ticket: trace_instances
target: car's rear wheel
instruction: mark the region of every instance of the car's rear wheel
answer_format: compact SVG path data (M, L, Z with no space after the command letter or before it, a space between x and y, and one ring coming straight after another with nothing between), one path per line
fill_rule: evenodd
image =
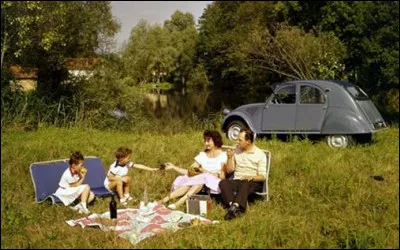
M226 133L227 138L232 141L236 141L238 139L239 133L242 128L247 128L249 127L242 122L238 120L236 120L231 122L230 122L227 128Z
M331 135L327 136L327 144L332 148L345 148L353 145L354 144L354 140L352 136L348 135Z

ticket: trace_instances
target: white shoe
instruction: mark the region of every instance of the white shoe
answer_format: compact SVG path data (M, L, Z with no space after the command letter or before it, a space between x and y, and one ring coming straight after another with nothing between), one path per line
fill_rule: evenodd
M81 204L82 203L78 203L78 204L74 206L70 206L70 210L71 209L74 211L78 211L78 210L83 208Z
M120 204L125 207L128 205L127 202L127 197L123 197L125 198L120 199Z
M129 196L124 196L125 201L131 201L135 199L131 196L129 195L128 195Z
M84 207L81 208L77 211L81 214L90 214L90 211L86 208L82 208Z
M172 210L176 210L177 209L175 204L169 204L167 207Z

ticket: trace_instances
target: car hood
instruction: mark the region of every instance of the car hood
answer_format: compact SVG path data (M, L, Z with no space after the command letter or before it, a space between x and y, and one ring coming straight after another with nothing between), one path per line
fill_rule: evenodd
M258 110L264 106L265 106L265 103L251 103L253 104L249 104L240 106L232 111L233 112L241 112L245 113L249 116L252 117L256 114Z

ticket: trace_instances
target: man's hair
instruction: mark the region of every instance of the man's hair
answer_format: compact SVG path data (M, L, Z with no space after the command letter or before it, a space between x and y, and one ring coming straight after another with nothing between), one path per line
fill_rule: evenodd
M79 162L84 161L84 157L83 155L80 151L76 151L75 153L74 151L70 157L69 162L70 165L75 164L79 164Z
M213 141L215 146L220 149L223 144L222 136L221 135L218 131L212 130L205 130L203 134L203 138L210 137L208 138L212 138Z
M241 132L245 132L245 140L250 140L251 143L253 143L254 139L254 132L247 128L243 128L240 130L240 134Z
M115 157L118 159L119 159L127 157L127 156L132 154L132 150L130 148L124 147L119 147L115 153Z

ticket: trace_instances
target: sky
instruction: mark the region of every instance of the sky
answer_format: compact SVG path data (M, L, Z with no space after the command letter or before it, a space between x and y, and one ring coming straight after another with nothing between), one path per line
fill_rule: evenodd
M162 25L165 20L169 19L176 10L192 13L197 25L199 17L203 14L204 9L213 1L111 1L112 11L114 17L120 22L121 26L120 32L116 36L117 47L120 47L129 38L130 32L136 25L141 18L152 24L158 23Z

